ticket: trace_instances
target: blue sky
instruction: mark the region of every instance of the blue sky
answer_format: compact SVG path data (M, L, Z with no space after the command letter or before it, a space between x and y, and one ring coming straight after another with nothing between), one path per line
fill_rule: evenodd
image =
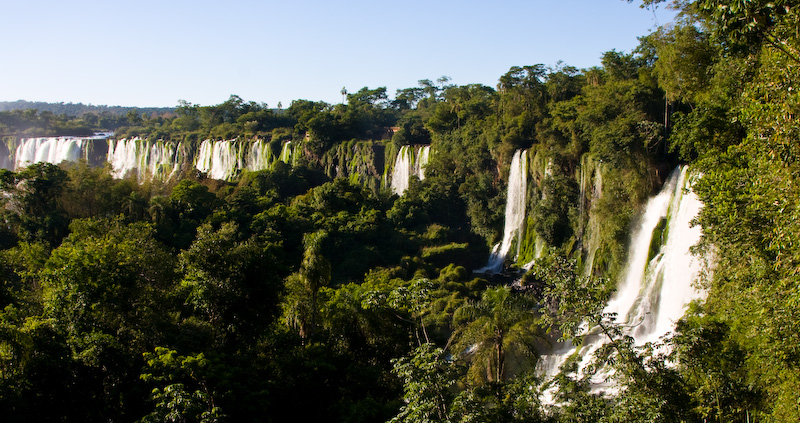
M494 0L490 1L452 0L360 1L272 0L150 0L128 1L1 0L5 41L0 44L0 101L23 100L133 106L175 106L180 99L202 105L219 104L235 93L246 100L287 107L294 98L340 103L342 86L352 93L361 88L385 86L392 97L397 89L417 86L417 80L449 76L455 84L481 83L493 87L510 66L563 63L581 68L599 65L602 52L613 50L629 52L639 43L636 38L672 21L675 13L667 9L645 10L623 0Z

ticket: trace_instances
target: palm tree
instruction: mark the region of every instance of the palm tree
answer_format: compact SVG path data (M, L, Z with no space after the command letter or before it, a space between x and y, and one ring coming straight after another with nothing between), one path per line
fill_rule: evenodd
M148 200L141 194L136 191L132 191L129 196L122 198L122 212L132 221L137 221L142 219L145 215L148 204Z
M506 379L506 363L509 356L521 361L535 362L536 356L534 343L542 338L539 334L539 320L534 311L534 302L525 295L512 293L508 286L486 289L479 302L472 301L465 304L454 313L454 320L456 328L454 335L454 349L471 362L470 375L480 381L483 373L488 382L500 382Z
M322 254L322 245L328 233L321 230L313 233L306 234L303 241L305 249L302 263L299 271L292 274L286 280L287 295L283 305L284 313L284 319L288 325L297 329L302 338L313 338L316 329L318 309L318 298L319 290L330 282L331 276L331 264Z
M167 212L168 212L171 205L168 197L158 195L160 196L155 196L150 199L150 204L148 209L152 222L157 224L162 222L166 217Z

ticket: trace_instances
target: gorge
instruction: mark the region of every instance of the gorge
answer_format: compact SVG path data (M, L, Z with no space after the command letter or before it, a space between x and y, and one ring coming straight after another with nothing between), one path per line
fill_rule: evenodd
M33 110L0 111L0 408L8 421L272 421L572 423L577 422L800 422L800 196L798 10L791 2L749 2L734 9L716 1L670 2L681 10L681 20L645 35L633 52L605 51L598 67L581 69L564 64L513 66L493 84L454 85L448 77L422 80L390 97L385 87L342 90L341 104L300 99L276 108L234 96L219 105L203 106L183 101L171 111L62 115ZM114 135L59 136L109 131Z
M700 259L691 255L690 248L699 241L700 229L690 225L701 206L691 189L691 177L687 166L682 166L672 172L658 194L649 199L638 214L625 255L627 259L615 293L604 310L638 345L655 341L675 328L674 324L683 315L687 303L702 296L692 287L700 272ZM36 161L55 163L66 161L89 160L95 165L109 164L113 176L121 179L134 173L140 182L147 179L168 180L188 168L204 173L213 179L234 180L243 170L254 171L269 169L277 160L293 164L297 144L289 141L277 145L262 141L203 141L193 154L189 144L137 139L112 140L107 133L84 139L65 137L22 139L16 147L15 153L2 156L5 167L17 169ZM509 262L522 269L527 269L542 253L542 240L525 233L531 230L531 195L543 197L542 181L549 176L549 163L535 160L529 163L527 150L516 150L510 162L501 242L493 246L487 265L474 271L478 273L500 273ZM367 166L347 162L362 160L352 155L343 155L327 168L328 176L351 178L357 182L382 173L382 186L400 196L408 189L409 178L425 179L424 169L430 158L430 146L403 145L398 149L395 157L386 159L392 165L383 170L372 162ZM603 192L601 166L587 157L578 169L580 231L576 238L585 241L578 244L584 274L591 274L598 241L598 220L592 208ZM554 353L544 351L539 367L545 376L552 377L567 356L578 353L587 363L594 351L606 341L601 335L592 335L579 351L567 344L553 346ZM533 257L522 258L519 253L524 250L535 250ZM532 178L535 190L533 194L527 188ZM361 174L362 169L377 169Z

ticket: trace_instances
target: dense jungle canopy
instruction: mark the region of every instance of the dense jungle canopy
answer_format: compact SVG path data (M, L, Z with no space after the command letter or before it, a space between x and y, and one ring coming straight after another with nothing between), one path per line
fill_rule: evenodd
M233 95L221 105L203 106L182 102L170 111L84 112L72 115L32 109L0 111L0 134L5 142L24 137L79 134L112 129L117 137L186 142L195 149L205 139L238 139L302 145L298 159L221 182L189 168L172 180L113 178L109 169L80 163L40 164L0 172L0 404L4 421L134 421L553 422L800 422L800 0L677 0L678 21L643 37L634 52L604 52L601 68L577 69L566 64L514 66L494 86L449 84L447 76L395 92L393 99L381 86L347 93L341 105L300 99L274 108ZM624 264L631 225L647 198L658 191L668 172L678 164L688 164L699 177L693 189L705 205L696 221L704 233L696 251L713 261L700 282L705 293L659 344L638 347L602 313ZM528 233L547 247L537 260L526 239L511 269L533 262L513 289L504 278L476 273L502 235L509 162L520 148L548 164L548 171L535 173L528 199ZM433 151L422 181L413 177L402 196L359 177L335 178L325 165L344 151L378 151L366 161L382 168L404 145L430 145ZM571 360L548 386L535 371L536 362L559 335L578 345L586 334L583 323L601 324L608 342L592 368L613 367L616 393L597 393ZM601 244L590 266L581 243L586 219L576 172L589 161L603 165L602 196L592 205ZM644 0L642 7L664 6L661 0Z

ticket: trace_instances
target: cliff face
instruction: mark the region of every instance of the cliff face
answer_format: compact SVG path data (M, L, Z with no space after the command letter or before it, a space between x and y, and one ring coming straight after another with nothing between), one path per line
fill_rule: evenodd
M229 140L208 140L192 143L134 138L115 140L108 138L108 133L89 138L61 137L8 140L0 145L0 164L4 169L14 170L36 161L56 162L85 160L92 166L108 165L114 178L136 176L140 182L152 179L164 181L178 179L188 172L200 172L213 179L236 181L243 171L269 170L278 160L294 166L302 164L320 169L331 179L346 178L375 192L385 190L402 196L407 189L411 178L425 179L428 162L436 155L436 145L405 145L398 147L389 142L373 141L353 141L338 143L318 157L307 154L303 141ZM647 170L636 175L610 167L589 154L584 154L577 164L565 165L554 160L544 148L532 148L523 152L525 159L514 174L502 175L504 185L515 189L493 201L499 207L506 207L509 198L516 198L519 203L514 209L516 224L513 230L501 232L503 220L494 226L503 237L502 246L494 255L493 271L498 272L508 265L527 267L534 259L542 257L549 248L557 248L578 259L586 274L615 274L621 270L630 223L646 197L640 192L647 192ZM496 168L507 169L507 164L496 163ZM508 222L507 210L503 221Z

